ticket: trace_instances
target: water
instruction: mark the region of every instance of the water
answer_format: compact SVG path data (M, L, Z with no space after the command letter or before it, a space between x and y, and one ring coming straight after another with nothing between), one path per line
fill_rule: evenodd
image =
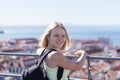
M82 39L93 40L97 40L98 36L99 37L111 38L112 39L115 46L116 46L120 45L119 39L120 41L119 33L120 35L120 29L119 29L120 27L112 27L114 26L110 27L112 26L108 27L110 26L104 27L91 26L87 26L73 27L75 26L69 27L67 26L66 28L71 39ZM4 30L5 32L4 34L0 34L0 40L12 39L21 38L40 38L42 34L46 28L45 26L35 26L37 27L32 26L26 27L27 26L16 27L14 26L10 27L6 27L0 26L0 30Z

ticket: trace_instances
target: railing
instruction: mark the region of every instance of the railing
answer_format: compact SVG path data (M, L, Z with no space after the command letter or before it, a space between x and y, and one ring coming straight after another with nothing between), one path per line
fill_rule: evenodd
M12 53L0 52L0 55L9 56L29 56L38 57L38 55L36 54L23 53ZM0 73L0 76L7 77L7 76L11 77L15 77L17 80L21 80L21 76L22 74L9 73L5 73L7 72L3 73Z
M34 53L30 53L32 54L28 53L13 53L9 52L9 53L4 52L0 52L0 55L9 56L29 56L38 57L38 55ZM21 79L22 74L9 73L0 73L0 76L5 76L3 77L9 76L10 77L14 77L18 80L22 80ZM78 58L74 56L75 57L71 56L67 56L67 57L72 58Z
M92 68L90 64L90 60L92 59L96 59L109 60L120 60L120 57L113 57L115 58L111 57L104 57L100 56L102 57L98 56L87 56L88 69L88 80L92 80L91 72Z
M120 58L116 57L115 58L109 57L104 57L100 56L102 57L98 56L87 56L87 61L88 75L88 80L92 80L91 71L92 67L91 69L90 60L93 59L98 59L111 60L120 60ZM38 57L38 55L36 54L22 53L8 53L0 52L0 55L15 56L31 56ZM8 76L17 78L17 80L20 80L21 78L21 74L17 74L5 73L0 73L0 76ZM78 57L72 56L67 56L72 58L76 58Z

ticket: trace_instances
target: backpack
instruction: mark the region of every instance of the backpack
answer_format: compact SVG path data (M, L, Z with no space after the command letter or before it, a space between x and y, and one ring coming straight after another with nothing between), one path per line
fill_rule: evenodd
M22 76L22 80L49 80L46 74L45 70L43 66L41 66L43 62L43 61L50 52L54 50L47 50L45 53L45 48L42 52L42 53L38 59L38 63L27 69L28 70L23 71ZM61 78L63 73L63 68L59 67L58 68L57 76L58 80L62 79Z

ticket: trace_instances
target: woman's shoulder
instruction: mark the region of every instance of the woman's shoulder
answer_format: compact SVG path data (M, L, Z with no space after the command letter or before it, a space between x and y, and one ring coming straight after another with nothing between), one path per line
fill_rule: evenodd
M49 53L49 57L51 57L53 59L59 59L60 58L61 60L61 57L65 56L61 53L63 52L56 51L52 51L50 55Z
M44 49L45 48L38 48L36 52L39 56L40 55Z

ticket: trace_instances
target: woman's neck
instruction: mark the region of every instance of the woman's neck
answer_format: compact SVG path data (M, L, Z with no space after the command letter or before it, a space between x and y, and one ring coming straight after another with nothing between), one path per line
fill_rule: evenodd
M47 49L53 50L56 51L60 51L58 49L50 47L47 47Z

